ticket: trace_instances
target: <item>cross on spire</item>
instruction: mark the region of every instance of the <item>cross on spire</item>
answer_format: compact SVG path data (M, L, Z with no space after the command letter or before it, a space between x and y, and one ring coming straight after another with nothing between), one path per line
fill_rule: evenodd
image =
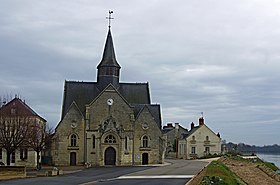
M109 29L111 26L111 19L115 19L111 17L111 14L114 12L110 10L109 11L109 16L105 18L108 19L109 23L109 27L108 25Z

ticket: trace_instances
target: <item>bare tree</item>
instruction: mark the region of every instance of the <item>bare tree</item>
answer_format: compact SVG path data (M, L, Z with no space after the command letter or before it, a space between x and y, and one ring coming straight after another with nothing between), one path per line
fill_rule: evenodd
M50 146L51 140L52 129L48 127L47 127L46 123L38 121L37 123L31 125L28 135L27 146L31 148L36 152L37 158L37 169L39 170L41 169L40 160L41 156L40 155L41 151L43 151L46 147Z
M8 117L1 115L0 116L0 147L5 149L6 151L7 159L6 164L10 166L10 158L11 154L17 150L19 148L25 145L26 141L29 131L29 125L33 123L34 122L34 118L28 117L21 117L17 116L13 117Z

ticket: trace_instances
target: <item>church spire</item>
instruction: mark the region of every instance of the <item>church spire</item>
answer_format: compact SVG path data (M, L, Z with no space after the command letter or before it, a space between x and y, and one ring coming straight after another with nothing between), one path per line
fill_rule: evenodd
M111 29L109 28L105 45L102 59L98 66L97 67L98 69L103 66L113 66L120 67L120 66L117 61L116 59L113 43L111 31Z
M109 28L108 32L104 49L103 56L101 61L97 67L98 71L97 79L97 83L98 83L100 88L102 89L104 88L111 83L113 85L117 88L118 88L119 82L120 69L121 67L118 63L116 59L113 43L113 39L112 38L110 20L113 19L110 15L114 12L113 11L109 11Z

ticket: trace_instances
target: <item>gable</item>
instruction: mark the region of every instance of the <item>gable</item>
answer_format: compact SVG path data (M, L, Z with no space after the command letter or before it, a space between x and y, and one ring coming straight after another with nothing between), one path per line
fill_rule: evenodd
M201 127L196 127L194 131L189 134L191 135L188 135L187 139L192 139L193 136L197 137L195 138L197 139L201 140L199 139L205 140L205 137L208 136L209 136L210 140L211 138L214 139L212 138L216 139L220 139L211 129L204 124L205 125L199 126Z
M69 81L65 81L64 90L61 119L64 117L67 111L72 103L75 102L85 117L86 109L86 105L89 104L100 95L101 91L99 90L96 82L85 82ZM148 83L120 83L118 89L116 89L121 96L130 104L150 104L150 96ZM159 120L159 116L156 116L158 120Z
M161 130L161 123L162 122L158 123L156 118L154 117L149 105L144 105L136 117L136 121L148 121L149 119L149 122L154 122L159 129Z
M134 113L134 116L137 118L143 109L144 107L148 108L148 109L150 112L155 121L158 125L159 128L163 127L162 126L161 113L160 109L160 105L159 104L153 105L155 104L146 105L148 104L132 104L133 109Z
M129 103L126 100L118 91L112 84L110 84L100 93L99 94L99 95L95 97L96 98L92 100L89 104L85 105L85 106L89 107L97 101L100 101L98 100L102 99L103 103L107 103L107 101L110 97L110 99L114 97L116 98L116 97L126 104L129 108L130 107ZM105 96L107 97L104 97ZM105 98L102 98L103 97Z
M115 88L112 85L108 85L90 104L86 105L87 113L87 117L90 121L90 125L91 129L96 129L100 126L99 125L104 123L104 121L110 117L111 117L116 120L116 123L121 124L127 129L130 130L132 125L131 122L134 118L133 114L133 110L132 108L129 104ZM108 104L108 100L111 100L112 104Z
M83 115L79 109L76 103L74 102L73 102L70 107L67 111L65 116L64 117L58 124L55 130L56 130L61 127L65 127L63 126L67 125L66 128L70 127L73 122L78 123L79 123L79 120L83 119Z
M4 115L8 117L19 116L24 116L33 117L31 116L37 117L45 122L46 122L46 120L40 116L24 102L20 99L19 98L15 98L9 102L5 105L3 105L0 109L0 114Z

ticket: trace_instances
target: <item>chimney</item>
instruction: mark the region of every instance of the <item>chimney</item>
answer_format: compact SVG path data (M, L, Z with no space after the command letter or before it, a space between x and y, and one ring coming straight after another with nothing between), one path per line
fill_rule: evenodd
M204 119L205 118L201 117L199 119L199 126L205 125L204 124Z
M192 121L191 126L191 130L194 129L194 123Z
M173 123L167 123L167 127L173 127L172 124Z
M175 129L179 129L179 123L175 123Z
M173 123L167 123L167 125L162 127L164 128L162 129L173 129L174 128L172 124Z

